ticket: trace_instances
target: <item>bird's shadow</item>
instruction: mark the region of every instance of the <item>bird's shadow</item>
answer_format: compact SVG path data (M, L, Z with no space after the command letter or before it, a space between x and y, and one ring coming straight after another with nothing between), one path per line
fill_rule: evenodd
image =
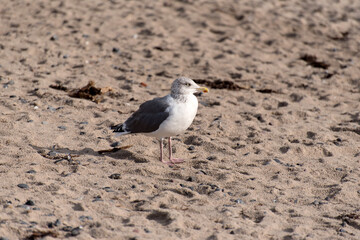
M108 156L115 159L122 160L128 160L133 161L136 163L144 163L149 162L149 160L145 158L136 156L134 153L125 149L119 148L115 148L107 150L102 150L96 151L90 148L84 148L80 150L74 150L67 148L60 148L55 146L53 147L41 147L30 144L31 147L35 150L42 156L48 155L52 152L53 152L55 156L57 154L79 156L86 155L90 155L98 157L103 156Z

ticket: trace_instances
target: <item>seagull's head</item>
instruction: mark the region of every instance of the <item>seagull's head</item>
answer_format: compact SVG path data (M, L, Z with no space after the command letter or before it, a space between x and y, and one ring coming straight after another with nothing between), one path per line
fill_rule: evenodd
M192 79L184 77L179 77L173 83L172 82L171 93L176 95L181 94L192 94L196 92L204 92L204 93L208 92L208 89L204 87L201 87L195 83Z

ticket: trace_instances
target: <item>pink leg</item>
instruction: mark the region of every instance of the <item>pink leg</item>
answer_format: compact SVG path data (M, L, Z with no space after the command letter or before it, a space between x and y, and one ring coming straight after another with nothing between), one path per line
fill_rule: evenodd
M174 164L171 162L165 161L163 157L163 138L161 138L160 141L160 161L166 164L170 165Z
M171 163L175 164L184 162L184 160L182 159L172 158L172 152L171 141L171 137L168 138L169 155L169 159Z
M163 161L163 138L161 138L160 141L160 161L164 162Z

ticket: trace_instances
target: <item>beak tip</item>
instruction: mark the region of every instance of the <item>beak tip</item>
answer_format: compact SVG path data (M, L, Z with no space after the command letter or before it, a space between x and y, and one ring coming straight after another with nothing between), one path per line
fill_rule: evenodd
M197 90L203 92L204 93L208 93L209 92L208 88L204 87L200 87L198 88L197 89Z

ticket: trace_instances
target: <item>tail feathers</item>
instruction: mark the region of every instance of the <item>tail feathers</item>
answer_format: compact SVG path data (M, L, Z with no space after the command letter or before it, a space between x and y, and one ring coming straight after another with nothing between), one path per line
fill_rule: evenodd
M125 124L117 124L119 125L111 126L111 129L114 130L112 131L116 133L116 136L124 135L130 133L130 132L126 130L126 128Z
M124 132L124 124L117 124L119 125L115 125L110 127L113 131L114 132Z
M115 137L117 137L131 133L129 132L116 132Z

